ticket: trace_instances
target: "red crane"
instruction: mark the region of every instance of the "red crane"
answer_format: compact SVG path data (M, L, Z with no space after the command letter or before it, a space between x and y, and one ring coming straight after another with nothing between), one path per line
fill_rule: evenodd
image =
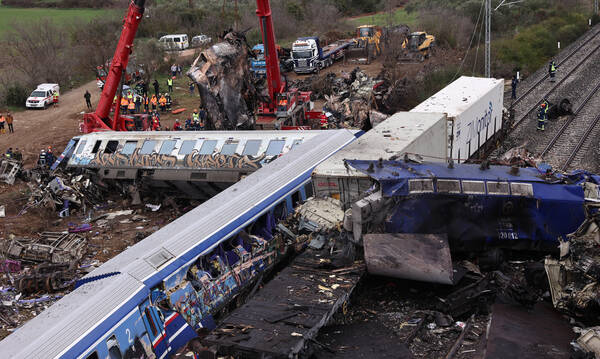
M257 8L256 12L259 19L262 36L266 66L267 83L269 95L269 101L259 104L257 115L256 127L259 129L310 129L309 119L319 119L323 117L322 112L312 112L313 104L310 98L312 92L302 92L295 89L286 90L287 84L282 80L280 70L271 10L269 0L257 0Z
M123 131L131 130L133 125L132 119L119 116L119 106L122 94L120 90L117 95L123 75L126 70L129 58L133 50L133 42L139 25L143 17L145 0L132 0L129 6L128 12L124 20L123 29L113 57L109 72L102 92L101 97L95 112L84 114L83 119L83 132L87 133L99 131L106 131L110 130ZM115 114L112 121L109 116L115 95L116 93L118 98L115 107Z

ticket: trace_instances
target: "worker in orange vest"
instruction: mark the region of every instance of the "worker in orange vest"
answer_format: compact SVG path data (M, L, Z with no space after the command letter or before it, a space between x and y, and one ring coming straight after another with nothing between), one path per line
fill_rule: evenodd
M149 98L148 96L144 96L143 101L144 107L144 111L145 113L149 112Z
M121 113L123 114L127 113L127 109L128 109L129 102L126 97L122 97L120 103Z
M157 101L158 103L157 97L156 95L152 95L151 99L150 101L152 106L152 110L155 111L157 108Z
M128 104L129 113L131 114L135 114L135 104L134 100L130 100Z
M159 100L159 105L162 113L166 111L166 105L167 101L164 95L161 95L160 99Z

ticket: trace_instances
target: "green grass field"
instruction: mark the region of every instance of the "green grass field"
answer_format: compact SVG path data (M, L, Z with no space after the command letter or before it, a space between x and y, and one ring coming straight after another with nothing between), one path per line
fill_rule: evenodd
M25 22L29 23L41 20L42 19L49 19L58 23L68 23L76 19L92 19L92 18L108 14L112 16L121 11L119 10L87 9L57 9L35 8L16 8L1 6L0 4L0 35L1 35L8 30L13 22Z
M382 12L378 13L364 16L356 17L349 19L349 23L350 23L356 26L363 25L373 25L380 26L395 25L404 24L412 26L416 23L417 19L417 15L414 13L409 14L403 9L396 9L393 13Z

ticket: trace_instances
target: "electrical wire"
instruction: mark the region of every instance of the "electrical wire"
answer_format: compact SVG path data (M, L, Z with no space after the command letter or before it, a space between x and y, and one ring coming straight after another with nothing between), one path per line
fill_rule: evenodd
M455 74L452 80L453 81L454 81L462 69L463 66L466 60L468 54L471 48L473 41L474 38L477 31L483 10L484 6L486 0L482 0L480 10L477 21L474 28L467 50L459 68Z
M475 71L477 63L478 57L479 48L481 43L481 37L483 30L484 22L481 22L477 44L477 48L475 56L475 58L472 71L472 76L475 76Z

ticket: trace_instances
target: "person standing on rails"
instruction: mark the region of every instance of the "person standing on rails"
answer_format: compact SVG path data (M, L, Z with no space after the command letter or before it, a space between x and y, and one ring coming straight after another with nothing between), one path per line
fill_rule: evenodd
M545 131L545 124L547 117L547 107L546 102L542 102L540 106L540 108L538 112L538 119L537 130Z
M84 96L88 110L92 110L91 97L91 95L87 89L84 95Z
M516 75L514 75L511 82L511 91L512 89L511 99L514 100L517 98L516 95L517 86L519 82L519 81Z
M6 117L5 116L6 123L8 127L9 133L14 133L13 122L14 120L12 115L10 111L8 111Z
M556 64L554 60L550 60L549 65L549 71L550 81L552 82L556 82L555 77L557 69Z

